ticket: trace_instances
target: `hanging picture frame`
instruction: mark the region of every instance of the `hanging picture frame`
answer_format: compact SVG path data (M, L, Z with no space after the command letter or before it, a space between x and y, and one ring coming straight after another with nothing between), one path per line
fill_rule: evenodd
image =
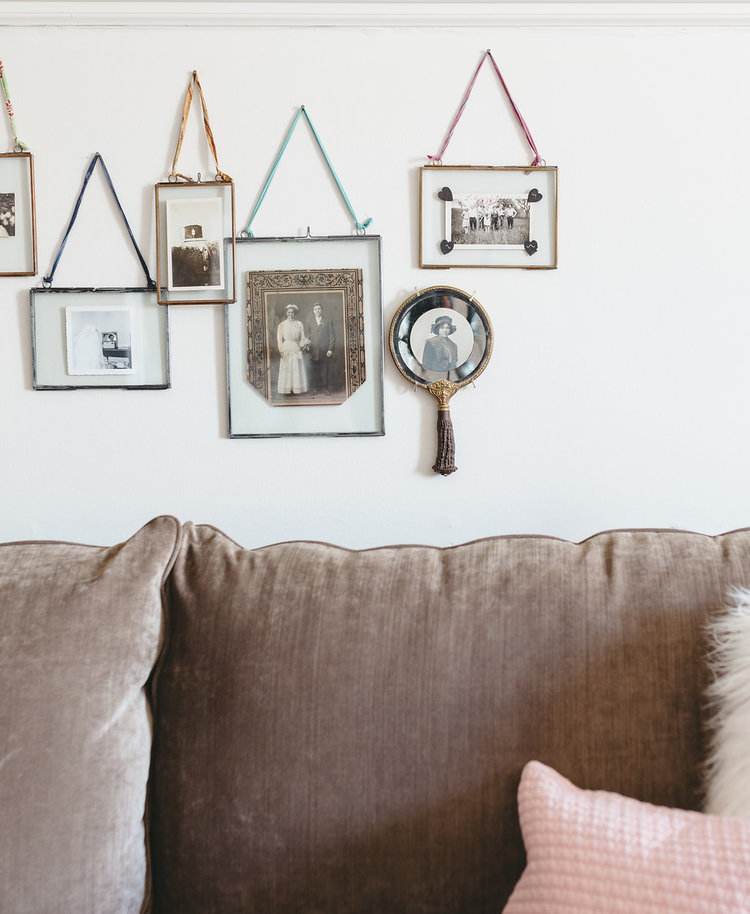
M526 123L512 98L498 66L489 49L484 52L439 152L428 157L430 164L419 168L419 268L497 268L552 269L557 268L557 168L546 164L540 155ZM508 166L444 165L443 158L485 60L490 61L534 155L529 166Z
M359 221L305 107L301 106L293 119L241 237L236 241L237 301L226 306L226 342L228 433L230 438L297 436L378 436L384 434L381 238L365 234L371 219ZM311 236L309 228L306 237L254 237L251 227L293 133L302 118L307 123L354 222L356 236Z
M378 436L384 434L381 239L377 235L320 237L238 238L236 247L238 300L226 306L226 344L228 431L230 439L290 436Z
M31 297L33 384L35 390L119 389L128 390L170 388L168 309L157 305L154 288L61 288L32 288Z
M49 274L44 279L42 288L35 288L30 291L33 387L37 390L118 389L126 390L165 389L170 387L169 330L169 309L158 305L156 298L156 287L133 235L101 155L96 153L89 164L73 213ZM97 163L101 166L144 272L147 284L143 287L68 287L52 288L55 273L81 204L86 188Z
M220 168L205 100L196 71L193 71L184 102L180 133L168 181L155 184L157 283L157 299L160 304L225 304L235 300L235 216L234 183ZM196 180L176 171L195 87L197 88L202 108L205 135L216 166L215 180L203 181L199 172Z
M431 165L420 168L420 268L477 267L552 269L557 266L557 168L546 166L457 166Z
M37 267L36 229L36 209L33 158L26 145L18 139L13 106L9 97L7 81L3 65L0 60L0 84L13 138L12 152L0 154L0 276L22 276L35 275Z

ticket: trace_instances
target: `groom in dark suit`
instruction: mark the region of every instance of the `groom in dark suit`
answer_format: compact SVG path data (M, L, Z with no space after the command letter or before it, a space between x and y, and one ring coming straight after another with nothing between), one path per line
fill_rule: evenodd
M310 341L308 352L311 360L311 369L310 386L313 391L320 391L330 395L330 371L331 363L334 357L335 341L335 333L332 321L324 316L323 308L318 302L313 305L313 315L308 328L307 335Z

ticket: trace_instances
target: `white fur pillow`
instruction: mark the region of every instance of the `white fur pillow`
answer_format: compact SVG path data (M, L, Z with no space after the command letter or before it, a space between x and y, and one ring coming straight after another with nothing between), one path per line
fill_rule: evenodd
M707 695L711 705L711 744L707 767L705 812L714 814L750 817L750 589L736 588L729 593L730 602L724 613L711 624L709 632L711 639L710 661L714 676Z

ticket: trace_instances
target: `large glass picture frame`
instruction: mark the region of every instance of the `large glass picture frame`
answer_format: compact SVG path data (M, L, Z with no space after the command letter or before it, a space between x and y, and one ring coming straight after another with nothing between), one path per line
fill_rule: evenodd
M234 184L230 181L200 182L155 184L157 269L157 299L160 304L225 304L235 300L235 231Z
M553 269L557 267L557 168L549 166L455 166L431 165L421 167L419 192L420 210L419 267L424 268L482 268Z
M380 235L288 238L239 238L236 242L236 302L226 305L226 339L228 430L229 438L296 436L375 436L384 434L382 284Z
M169 309L158 305L154 289L148 288L33 288L30 293L34 390L117 389L166 389L170 387L169 330Z
M37 270L35 204L33 158L29 152L0 153L0 276L20 276L35 275Z

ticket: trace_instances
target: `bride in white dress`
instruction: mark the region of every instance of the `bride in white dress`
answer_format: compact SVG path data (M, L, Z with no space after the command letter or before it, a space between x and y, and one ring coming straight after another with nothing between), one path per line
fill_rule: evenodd
M307 392L308 388L307 372L303 357L303 352L309 345L309 340L306 336L303 324L295 316L299 309L297 305L289 303L286 307L286 319L279 324L277 332L277 343L281 358L279 369L278 386L278 394L299 394Z

